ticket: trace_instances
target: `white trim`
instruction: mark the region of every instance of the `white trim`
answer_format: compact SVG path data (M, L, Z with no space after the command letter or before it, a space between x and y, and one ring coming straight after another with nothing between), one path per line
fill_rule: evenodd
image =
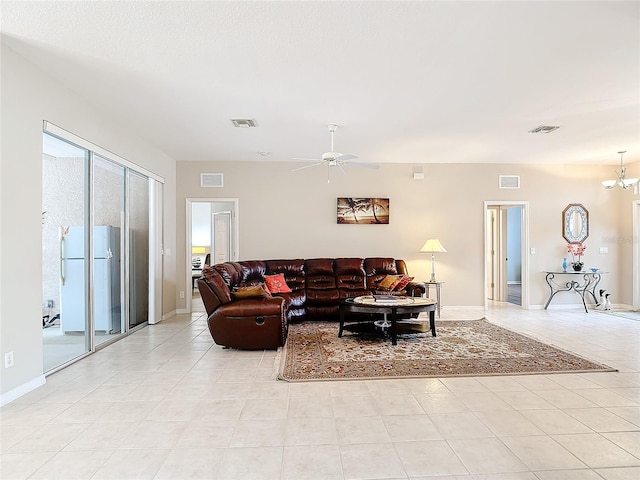
M154 179L164 184L166 179L133 163L120 156L101 147L60 127L45 120L43 123L43 128L44 132L49 133L62 139L73 143L78 146L94 152L99 155L122 165Z
M529 300L529 226L529 201L515 201L497 200L495 201L484 201L483 214L483 225L484 265L483 270L484 274L483 283L484 309L488 310L487 287L487 247L486 243L487 239L487 225L486 218L489 207L506 206L522 206L523 215L522 220L521 251L522 261L521 265L522 273L521 279L522 286L521 309L530 309Z
M171 317L176 315L177 314L176 310L172 310L174 311L168 312L162 315L162 320L165 320Z
M3 406L32 391L46 384L46 378L43 374L31 380L1 395L0 396L0 406Z
M640 263L640 200L634 200L632 203L632 263L637 268L632 268L632 296L633 308L640 308L640 271L637 267Z

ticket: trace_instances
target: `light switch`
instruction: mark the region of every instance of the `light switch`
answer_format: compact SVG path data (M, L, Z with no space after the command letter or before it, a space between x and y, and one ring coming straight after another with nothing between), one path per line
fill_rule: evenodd
M600 247L599 248L599 253L602 254L608 254L608 247L604 247L602 246Z
M537 252L536 251L534 247L531 247L530 250L530 254L533 255Z

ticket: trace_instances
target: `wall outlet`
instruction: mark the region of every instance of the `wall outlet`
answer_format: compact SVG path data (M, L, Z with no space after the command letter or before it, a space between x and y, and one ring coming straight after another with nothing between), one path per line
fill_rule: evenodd
M185 297L185 293L184 291L180 291L179 293L179 297L182 299L186 298Z
M5 368L9 368L14 366L14 355L12 350L11 352L9 352L5 353Z

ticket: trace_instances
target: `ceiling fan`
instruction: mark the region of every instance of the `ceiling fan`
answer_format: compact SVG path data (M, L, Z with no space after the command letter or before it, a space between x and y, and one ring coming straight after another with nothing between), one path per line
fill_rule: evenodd
M345 172L342 165L352 165L372 169L378 169L381 167L377 164L361 162L354 162L358 157L350 153L346 153L344 154L334 151L334 134L338 128L338 124L330 124L328 127L331 137L331 149L329 152L325 152L320 159L316 158L292 158L293 160L314 161L315 163L296 168L290 171L296 171L311 167L325 165L329 167L338 167L337 172L342 175L346 173Z

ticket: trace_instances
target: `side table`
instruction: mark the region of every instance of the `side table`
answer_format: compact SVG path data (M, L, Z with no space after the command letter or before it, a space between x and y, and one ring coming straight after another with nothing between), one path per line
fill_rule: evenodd
M441 287L444 282L437 282L426 281L422 283L425 285L425 298L429 298L430 287L435 288L436 292L437 310L438 318L440 318L441 310Z

